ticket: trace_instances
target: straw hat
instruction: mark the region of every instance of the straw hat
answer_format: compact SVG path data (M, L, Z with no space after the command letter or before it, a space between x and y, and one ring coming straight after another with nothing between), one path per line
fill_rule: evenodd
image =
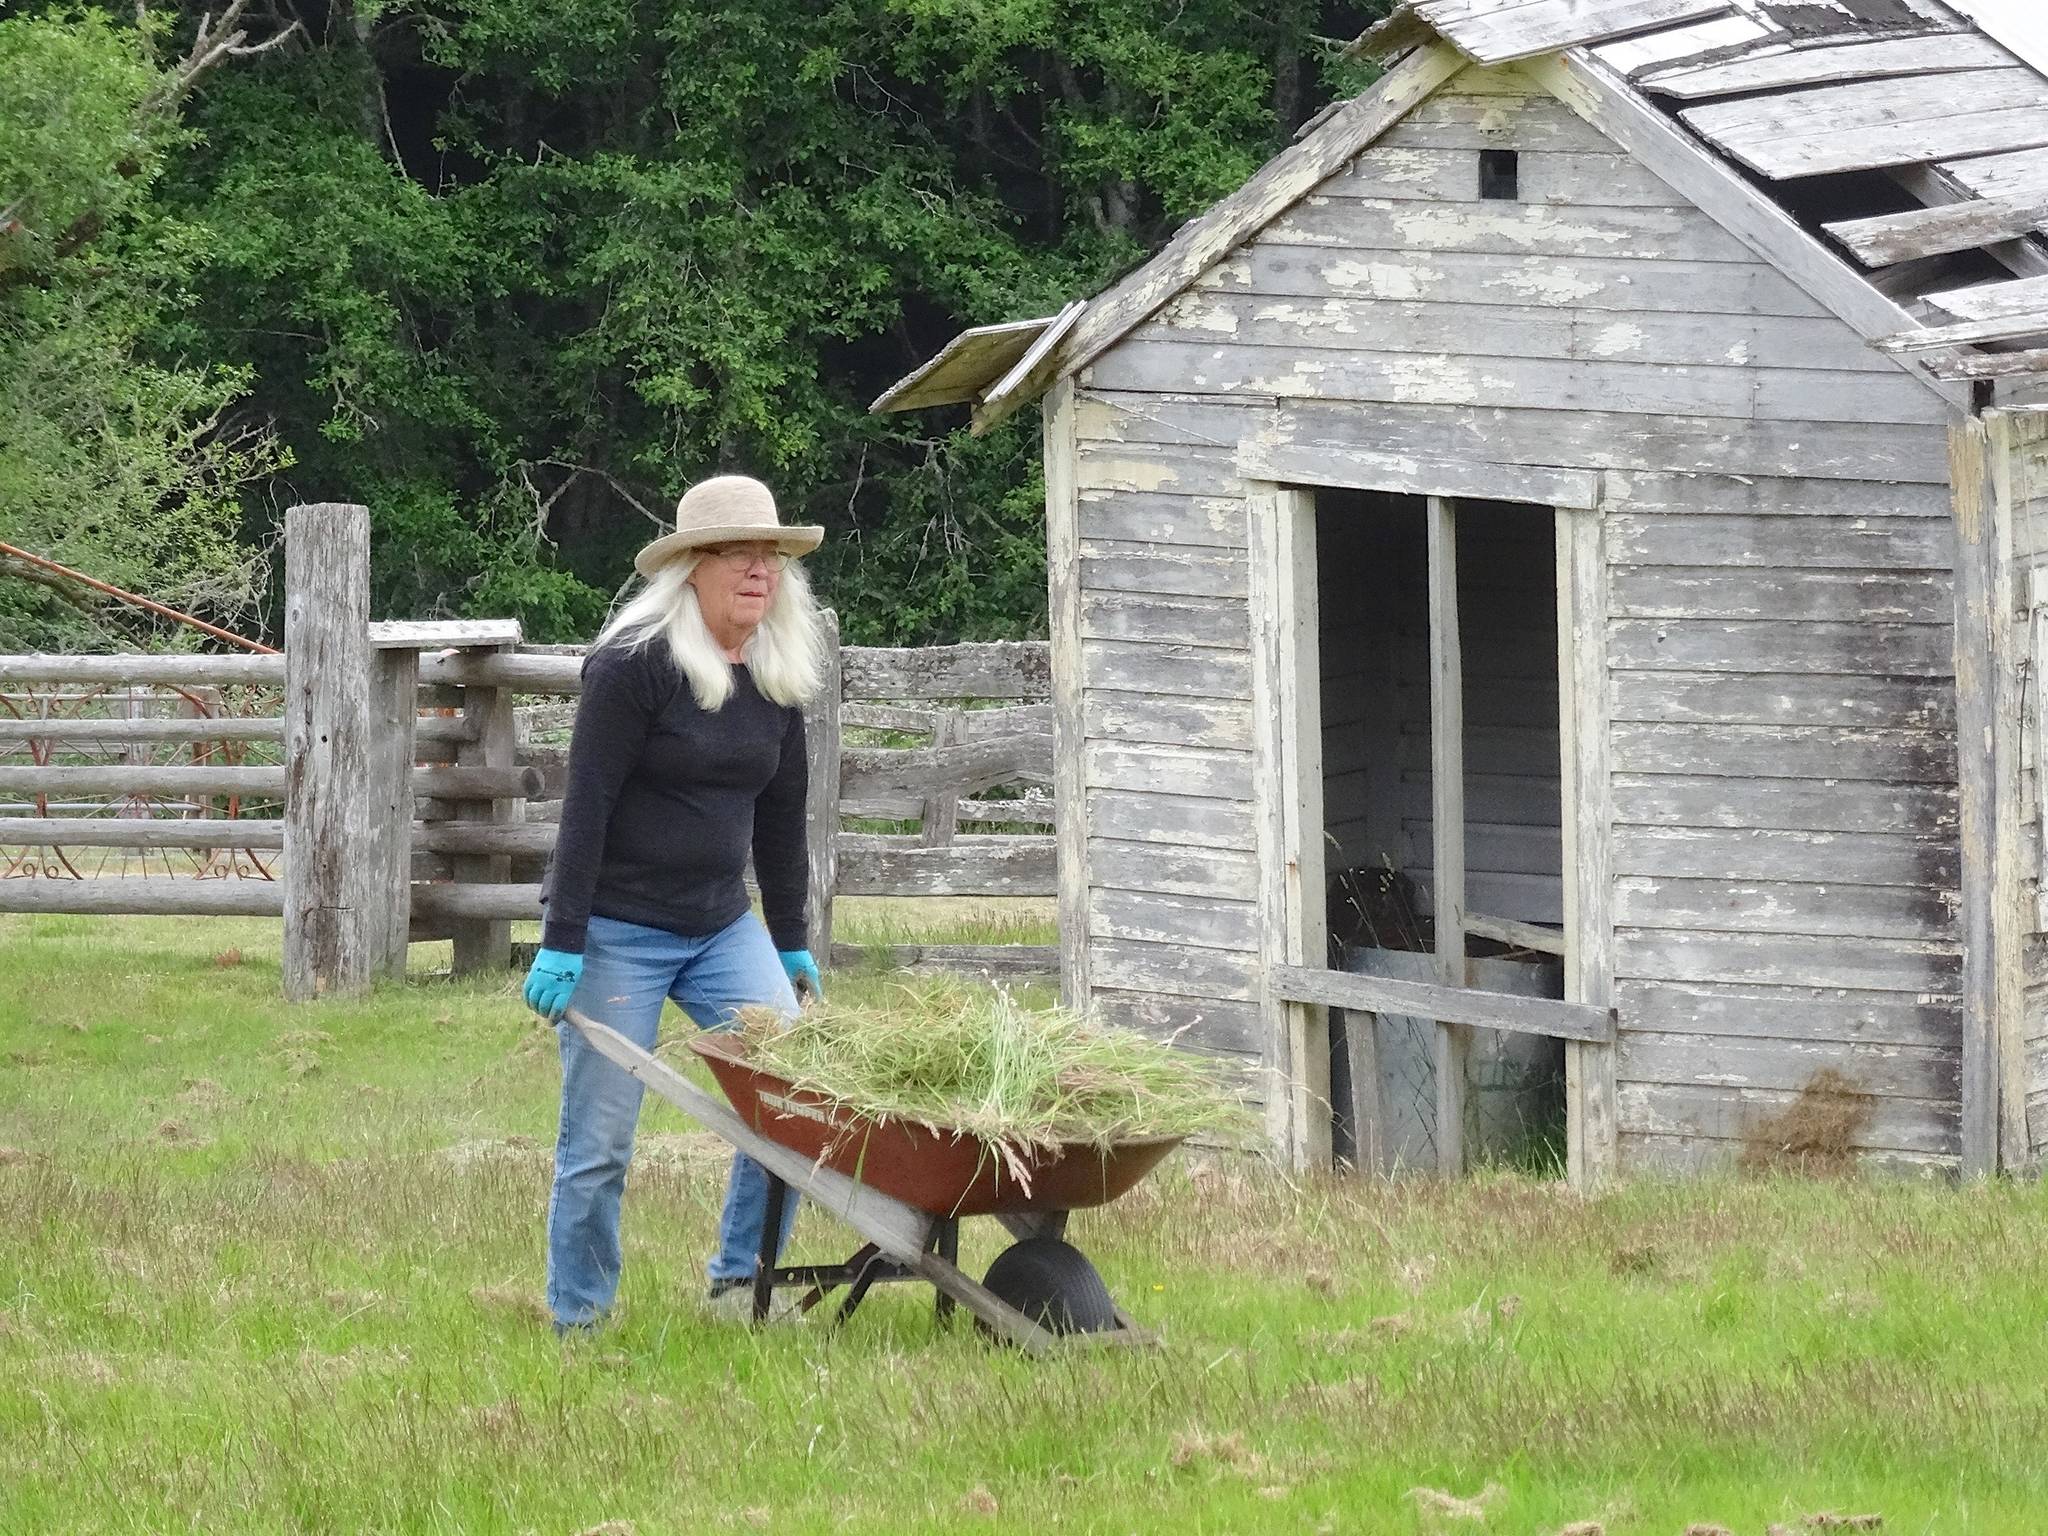
M689 550L729 543L771 543L790 555L804 555L820 547L825 532L821 526L782 526L772 493L762 482L743 475L722 475L705 480L688 489L676 506L676 530L647 544L635 557L634 566L642 576L652 576L664 563Z

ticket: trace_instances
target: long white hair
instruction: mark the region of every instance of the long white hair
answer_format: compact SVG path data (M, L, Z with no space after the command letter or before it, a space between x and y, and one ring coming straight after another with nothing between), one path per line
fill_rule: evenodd
M732 665L707 628L690 576L704 555L690 551L664 564L604 627L592 648L613 644L634 648L663 638L701 709L718 711L734 691ZM780 582L762 620L741 651L758 690L772 702L785 706L803 704L821 687L824 655L817 605L799 561L791 560L781 574Z

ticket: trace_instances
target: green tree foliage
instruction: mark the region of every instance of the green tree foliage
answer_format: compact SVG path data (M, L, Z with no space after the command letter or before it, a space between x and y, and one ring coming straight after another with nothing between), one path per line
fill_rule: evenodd
M1256 167L1332 94L1364 83L1336 51L1378 7L1289 0L1255 10L1221 0L815 0L279 0L275 24L300 28L284 47L212 74L184 108L189 135L149 185L154 209L191 260L164 356L196 358L274 430L293 458L246 501L255 526L293 500L359 499L374 509L378 609L392 613L518 614L538 639L587 635L610 602L630 555L694 478L736 468L770 480L791 516L828 525L820 582L854 640L908 642L1030 634L1043 626L1042 496L1033 413L972 439L955 412L875 419L865 404L965 325L1038 314L1102 286ZM49 21L106 39L114 24L52 10Z
M167 109L177 80L152 62L143 34L86 16L0 19L0 284L0 534L7 541L219 620L257 619L262 553L241 539L244 491L282 467L278 445L264 427L228 417L252 377L246 368L210 359L188 361L166 342L205 234L161 215L153 200L162 166L183 142ZM0 650L143 637L151 625L31 565L0 557L0 607Z

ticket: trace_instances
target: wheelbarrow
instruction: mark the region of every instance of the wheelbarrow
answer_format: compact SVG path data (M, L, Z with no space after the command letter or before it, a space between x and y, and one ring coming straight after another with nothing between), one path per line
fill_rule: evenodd
M1021 1175L976 1139L897 1120L863 1120L750 1064L737 1037L712 1032L690 1040L731 1103L721 1103L665 1063L605 1025L571 1008L564 1017L598 1051L664 1099L762 1165L769 1175L768 1206L753 1293L753 1317L764 1321L777 1289L801 1289L800 1308L807 1313L844 1286L836 1320L850 1318L875 1284L921 1280L934 1286L940 1322L964 1307L988 1334L1037 1354L1061 1345L1146 1345L1157 1341L1113 1302L1086 1257L1064 1240L1069 1211L1105 1204L1127 1192L1181 1142L1178 1136L1135 1139L1105 1148L1075 1143L1024 1157ZM850 1225L866 1242L840 1265L780 1266L774 1243L791 1190ZM959 1222L975 1215L995 1218L1015 1239L978 1282L957 1266Z

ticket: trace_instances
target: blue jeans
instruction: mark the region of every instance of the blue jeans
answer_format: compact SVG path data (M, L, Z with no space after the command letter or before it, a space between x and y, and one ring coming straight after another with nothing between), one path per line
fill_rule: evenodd
M641 1082L594 1050L574 1026L558 1025L563 1072L563 1097L548 1220L548 1304L558 1325L592 1323L611 1309L622 1265L619 1237L620 1206L643 1095ZM583 974L570 1004L586 1017L609 1026L644 1049L654 1050L664 1000L671 998L706 1030L730 1027L739 1008L765 1004L794 1016L799 1006L770 938L751 912L711 937L693 938L594 915L588 925ZM751 1279L758 1266L769 1176L756 1161L736 1153L721 1219L718 1250L707 1267L712 1282ZM797 1205L793 1192L786 1201L776 1252L787 1240Z

